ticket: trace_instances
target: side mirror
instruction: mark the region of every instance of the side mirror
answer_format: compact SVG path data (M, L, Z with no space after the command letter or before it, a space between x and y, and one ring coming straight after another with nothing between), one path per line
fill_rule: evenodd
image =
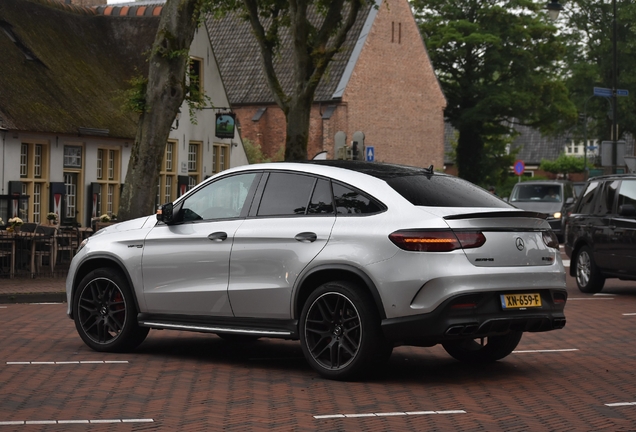
M636 216L636 207L633 206L635 205L629 204L619 205L619 215L622 216Z
M567 205L574 203L574 198L572 197L568 197L566 200L566 204L569 204Z
M156 215L157 220L165 223L168 224L173 221L173 203L168 203L163 205L157 210Z

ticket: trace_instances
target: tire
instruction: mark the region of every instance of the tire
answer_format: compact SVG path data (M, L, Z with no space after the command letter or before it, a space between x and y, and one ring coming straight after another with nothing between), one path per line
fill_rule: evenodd
M575 274L577 285L580 291L584 293L597 293L602 290L605 282L605 278L600 272L594 261L591 248L587 246L583 246L576 255L575 270Z
M392 346L385 340L380 327L380 316L372 300L354 284L346 281L325 283L314 291L307 300L302 310L300 322L300 336L301 346L305 357L312 368L325 378L336 380L350 380L360 377L377 365L387 361L391 354Z
M73 314L76 328L83 341L93 350L101 352L124 352L132 350L142 343L149 332L149 328L139 326L137 322L137 310L133 296L127 281L119 271L109 268L101 268L92 271L82 279L75 292L73 299Z
M454 358L462 362L475 364L482 363L490 363L501 359L509 355L517 346L522 336L522 332L512 332L506 335L489 337L480 339L470 339L443 343L444 350Z

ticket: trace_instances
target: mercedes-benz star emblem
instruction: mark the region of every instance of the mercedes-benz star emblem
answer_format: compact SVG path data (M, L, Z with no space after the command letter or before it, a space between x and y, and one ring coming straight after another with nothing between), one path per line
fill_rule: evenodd
M524 242L522 238L518 237L516 239L516 246L519 251L522 251L524 248Z

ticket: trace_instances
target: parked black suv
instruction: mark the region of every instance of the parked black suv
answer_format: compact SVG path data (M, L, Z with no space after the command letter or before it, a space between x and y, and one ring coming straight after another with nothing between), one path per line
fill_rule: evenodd
M589 180L571 215L567 219L565 233L565 251L571 259L570 274L576 277L577 285L582 292L591 293L601 292L606 278L616 278L636 281L636 174L595 177Z

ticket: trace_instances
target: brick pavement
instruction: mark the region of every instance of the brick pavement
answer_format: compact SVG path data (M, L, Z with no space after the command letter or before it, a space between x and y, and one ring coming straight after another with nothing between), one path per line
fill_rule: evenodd
M57 275L53 277L49 276L31 278L25 277L20 277L11 279L7 278L0 279L0 304L13 303L57 302L65 301L65 285L66 277L61 275Z

